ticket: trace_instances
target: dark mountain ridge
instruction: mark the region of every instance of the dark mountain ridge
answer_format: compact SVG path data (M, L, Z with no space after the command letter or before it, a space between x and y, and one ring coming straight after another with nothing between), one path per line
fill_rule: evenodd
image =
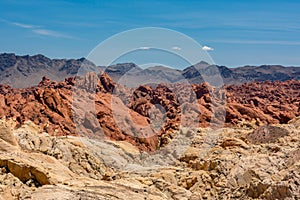
M204 82L203 76L221 75L225 84L239 84L254 81L264 81L268 80L273 81L300 80L300 67L286 67L279 65L246 66L234 68L229 68L225 66L211 65L203 61L182 70L173 69L162 66L155 66L144 69L133 63L121 63L112 65L107 67L103 66L96 66L95 64L84 58L76 59L52 59L40 54L32 56L27 55L23 56L19 56L12 53L4 53L0 55L0 84L8 84L14 87L20 88L27 87L38 84L42 77L46 76L55 81L60 81L68 77L77 75L78 71L82 66L86 67L90 67L99 71L104 71L116 82L126 79L129 87L138 83L163 82L173 83L176 82L188 81L191 83L199 83Z

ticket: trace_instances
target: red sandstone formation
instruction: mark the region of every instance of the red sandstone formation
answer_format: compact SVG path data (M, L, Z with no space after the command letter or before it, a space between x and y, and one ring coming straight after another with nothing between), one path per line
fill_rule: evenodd
M58 83L44 78L38 86L24 89L14 89L6 85L0 85L0 117L14 118L19 126L29 119L39 125L41 129L52 135L75 135L83 133L92 136L103 136L115 140L125 140L137 146L142 150L153 151L158 147L167 144L175 135L174 130L178 130L180 125L185 126L208 126L212 124L235 124L242 120L250 121L255 120L267 124L285 123L300 115L300 81L272 82L256 82L239 85L230 85L218 90L205 84L200 84L189 86L181 84L167 85L159 85L155 87L141 86L133 91L116 85L107 74L98 75L90 73L83 78L68 78ZM72 111L73 89L76 84L78 95L82 95L82 103L86 102L83 90L93 96L92 100L95 106L95 113L91 112L83 107L75 107L75 116ZM113 93L116 88L121 94L118 98ZM112 108L112 98L117 106ZM78 122L76 127L74 120Z
M239 120L244 119L246 120L257 119L267 124L286 123L300 114L300 81L291 80L284 82L269 82L271 81L261 82L247 83L240 85L231 85L226 87L227 93L227 113L226 122L230 123L234 123Z

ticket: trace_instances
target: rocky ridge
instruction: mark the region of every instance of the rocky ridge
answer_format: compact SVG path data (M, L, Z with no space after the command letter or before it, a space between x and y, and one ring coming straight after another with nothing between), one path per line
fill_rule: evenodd
M214 92L214 88L206 84L186 85L182 84L172 85L159 85L155 87L141 86L133 90L118 85L105 73L98 75L91 73L82 78L68 78L64 81L57 82L44 78L37 87L22 89L17 89L4 85L0 85L0 118L15 119L18 127L28 120L32 121L48 134L56 136L85 134L85 135L106 137L115 140L128 141L142 150L154 151L159 147L168 144L176 135L181 126L198 127L206 127L216 125L234 125L243 120L260 124L271 124L286 123L299 115L300 81L276 82L260 82L246 83L242 85L229 85ZM137 133L144 134L144 136L136 136ZM113 91L118 90L118 95ZM75 83L77 87L73 91ZM89 110L92 106L95 110Z

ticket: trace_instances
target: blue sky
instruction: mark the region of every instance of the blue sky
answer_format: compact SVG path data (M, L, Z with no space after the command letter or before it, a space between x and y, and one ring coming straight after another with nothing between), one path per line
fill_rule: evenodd
M255 0L236 1L232 0L222 1L175 1L152 0L148 1L116 1L76 0L72 1L44 0L35 1L31 0L22 1L14 0L0 0L0 52L11 52L22 55L27 54L43 54L52 58L75 58L86 57L92 49L102 41L113 35L133 28L150 27L159 27L166 28L181 32L196 40L200 44L214 49L208 52L217 64L233 67L247 65L276 64L300 66L300 1L284 0L261 1Z

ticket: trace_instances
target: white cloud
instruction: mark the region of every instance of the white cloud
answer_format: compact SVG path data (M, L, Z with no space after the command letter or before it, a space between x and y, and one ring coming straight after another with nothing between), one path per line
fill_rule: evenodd
M143 46L145 47L141 47L138 49L145 50L150 50L151 48L152 47Z
M12 22L11 24L16 26L19 27L23 28L30 29L34 28L34 26L26 24L16 22Z
M179 51L182 49L180 47L176 46L175 46L171 48L174 50Z
M215 50L211 47L207 46L203 46L202 49L202 50L207 51L212 51Z
M72 38L72 37L58 32L50 30L42 29L33 29L32 31L37 34L47 36L49 36L63 38Z
M9 21L5 19L0 18L0 22L7 23L8 24L22 28L30 29L35 27L32 25L22 23Z
M0 18L0 22L3 22L11 25L16 26L20 28L28 29L37 34L47 36L53 37L62 38L74 39L74 37L64 34L59 32L46 29L41 29L40 26L31 25L22 23L9 21L5 19Z

